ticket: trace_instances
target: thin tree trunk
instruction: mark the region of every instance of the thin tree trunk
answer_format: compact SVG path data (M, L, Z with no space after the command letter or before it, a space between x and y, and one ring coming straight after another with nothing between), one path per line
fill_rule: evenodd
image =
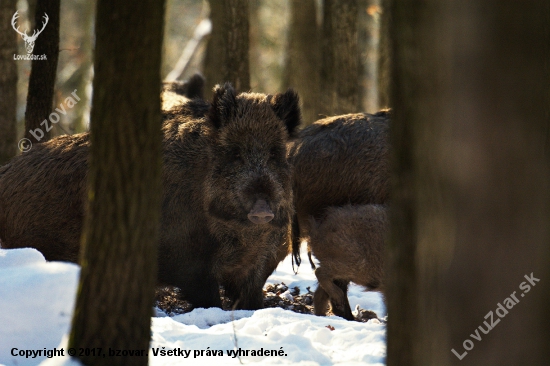
M379 13L380 11L379 0L358 0L358 45L359 49L358 56L358 60L360 68L359 73L360 73L359 84L360 111L373 113L378 110L378 93L377 89L378 57L379 20Z
M334 115L359 112L361 108L360 91L359 87L360 69L358 50L358 0L347 0L341 1L325 0L323 9L322 52L323 61L321 68L321 86L322 94L325 94L322 113L329 115Z
M302 1L300 0L292 0L290 4L290 12L291 18L288 39L285 79L286 86L294 88L299 93L302 106L302 120L304 126L310 124L319 118L318 111L319 95L318 97L319 85L319 47L317 41L317 36L318 32L317 21L316 0L310 0Z
M380 0L381 11L379 36L378 59L378 78L377 76L378 106L381 108L386 108L390 107L390 99L389 101L391 76L390 74L391 68L390 64L391 56L390 24L391 20L390 4L392 0Z
M320 101L319 110L322 115L325 116L333 115L332 106L335 92L334 89L334 82L333 62L332 39L333 35L332 30L332 18L331 13L333 0L323 0L322 19L322 25L319 30L320 36L320 43L319 41L321 59L320 70Z
M361 108L360 103L359 80L358 42L357 36L358 28L357 24L358 20L358 11L357 0L334 1L331 13L333 17L332 23L333 37L332 49L334 53L334 66L333 68L335 84L336 97L333 101L332 109L334 114L339 114L360 112Z
M80 283L69 343L70 347L87 348L102 348L102 352L78 357L85 365L147 365L151 315L157 271L157 253L160 219L161 187L161 117L160 112L161 60L164 2L156 0L132 1L126 0L99 0L97 10L93 108L91 115L91 148L88 196L88 208L83 233ZM108 349L143 350L143 357L109 357Z
M205 76L207 85L206 98L211 98L213 85L230 81L237 91L249 91L250 87L249 52L249 7L248 0L217 0L210 1L212 26L212 31L206 52L205 63Z
M5 0L0 3L0 165L2 165L16 155L16 119L17 97L17 83L18 79L16 62L13 55L17 53L17 33L14 32L11 26L11 18L16 10L16 0Z
M46 141L51 137L52 122L48 120L47 123L43 123L49 116L52 111L54 96L54 88L57 70L59 48L60 0L41 0L36 3L35 22L35 29L40 29L45 21L45 14L47 15L48 21L43 31L37 38L33 52L39 58L32 61L32 67L29 79L29 85L27 97L27 103L25 115L25 138L29 139L33 144ZM45 55L47 59L40 59L41 55Z
M263 37L260 17L261 1L251 1L249 4L250 19L249 17L250 25L250 66L251 88L258 92L273 92L266 90L264 74L265 66L262 62L262 53L261 42Z
M91 75L93 54L94 24L96 0L88 0L82 4L82 17L83 21L82 26L84 30L80 45L80 50L82 58L82 62L79 68L77 91L79 90L79 95L81 99L75 107L75 117L72 123L71 130L77 133L86 131L88 126L86 122L88 118L89 106L89 98L86 89L91 81Z
M548 349L550 266L550 154L545 149L545 134L548 124L548 93L550 82L548 73L550 8L547 2L524 2L489 0L455 0L447 2L429 0L418 3L394 2L391 9L393 46L392 89L392 140L394 151L394 189L392 193L392 233L389 245L388 292L388 348L387 365L545 365L550 357ZM518 298L518 304L509 303L512 293ZM506 311L496 309L507 303ZM531 285L527 293L522 283Z

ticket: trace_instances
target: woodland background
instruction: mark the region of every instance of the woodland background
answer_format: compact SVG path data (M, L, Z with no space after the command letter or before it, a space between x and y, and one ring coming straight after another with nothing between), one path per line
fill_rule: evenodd
M550 224L550 3L545 0L437 0L364 2L359 0L339 1L266 1L222 0L212 2L210 45L199 44L181 79L200 69L210 83L229 80L241 91L276 92L293 85L302 96L304 123L310 123L319 116L392 108L393 176L391 234L388 246L388 365L442 365L463 363L481 365L545 365L549 358L550 315ZM159 195L152 194L142 202L130 192L153 192L160 187L159 169L146 168L135 162L160 161L160 142L152 143L149 150L139 148L160 120L136 121L144 107L159 108L159 92L150 86L171 71L198 25L209 13L206 2L168 1L164 18L161 1L147 0L140 2L99 0L95 30L92 1L40 0L33 2L3 0L0 4L0 165L16 154L17 139L43 119L59 101L75 89L90 89L92 34L96 33L96 60L111 62L119 72L94 75L94 96L100 90L113 92L95 100L91 115L92 130L130 134L123 147L111 133L92 139L92 155L103 165L91 166L92 176L103 168L107 176L123 165L129 178L120 191L108 183L105 187L121 197L118 209L137 206L135 217L116 226L121 234L143 226L147 234L139 238L143 249L155 241L159 226L148 227L146 218L158 211ZM25 52L9 21L16 9L32 11L34 5L39 20L45 5L51 22L36 43L35 54L43 52L40 47L60 50L57 75L41 71L34 84L30 62L13 62L11 54ZM485 317L531 273L541 281L462 362L451 353L481 324ZM131 319L142 319L138 339L149 344L148 305L138 311L116 316L133 331ZM128 249L129 236L111 244L98 218L88 230L104 248ZM86 130L88 112L84 109L59 126L55 134ZM98 199L89 216L108 220L109 204ZM114 334L113 328L103 327L119 348L131 348L123 341L135 341ZM59 44L55 37L55 14L61 14ZM160 59L161 28L166 30L162 66ZM115 98L121 109L108 109L110 99ZM143 291L143 295L152 292L152 282ZM99 280L117 285L109 276ZM102 161L98 149L106 146ZM129 297L112 300L131 303ZM100 179L90 185L102 188ZM74 323L83 326L85 318ZM141 85L134 80L148 80Z

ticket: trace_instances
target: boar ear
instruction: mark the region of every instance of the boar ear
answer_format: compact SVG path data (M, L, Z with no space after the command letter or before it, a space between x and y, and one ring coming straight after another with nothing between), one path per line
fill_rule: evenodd
M278 117L284 122L286 126L290 136L294 136L293 135L296 129L300 125L301 119L299 103L299 96L294 90L290 89L282 94L277 94L271 98L270 102L273 110Z
M211 122L213 123L214 127L218 129L226 125L233 117L236 109L236 100L235 91L230 83L225 83L223 86L219 84L214 87L213 92L214 94L212 104L208 115Z

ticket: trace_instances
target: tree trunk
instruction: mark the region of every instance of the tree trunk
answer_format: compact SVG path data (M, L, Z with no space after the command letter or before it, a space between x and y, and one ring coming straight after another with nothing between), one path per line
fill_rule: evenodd
M332 13L333 17L332 24L333 35L332 40L333 41L334 63L333 71L335 75L334 79L336 83L335 87L336 97L333 101L333 113L339 114L360 112L361 108L359 86L359 82L358 41L357 36L358 28L357 24L358 16L358 11L357 0L333 1Z
M378 104L379 108L386 108L390 107L390 102L389 98L391 77L390 73L391 65L390 66L391 60L390 27L391 18L390 9L390 4L391 0L379 0L382 13L380 19L379 37L378 56L378 75L377 80Z
M208 100L211 96L213 86L220 83L231 82L235 89L240 92L250 91L249 48L249 7L248 0L217 0L210 1L212 26L212 32L207 46L204 69L207 86L205 96Z
M321 85L322 94L326 93L323 114L334 115L359 112L361 108L360 92L359 88L360 70L357 35L358 31L358 0L345 0L341 1L325 0L323 12L323 35L322 56L324 60L321 73Z
M322 19L322 25L320 28L320 40L319 44L321 49L320 53L321 57L320 72L320 98L319 111L324 116L329 116L334 114L332 111L332 101L334 97L334 86L335 82L334 79L335 75L333 71L333 60L332 39L333 35L332 30L332 18L331 13L333 0L323 0Z
M544 133L549 120L548 109L550 27L550 6L548 1L517 2L508 0L462 1L455 0L450 11L453 16L452 29L456 47L452 49L452 59L457 61L453 70L452 104L448 105L453 117L452 133L454 140L451 145L457 150L454 156L456 195L456 243L454 256L444 280L447 314L472 314L466 318L450 317L450 346L460 353L464 352L463 342L481 323L481 319L514 291L520 301L490 334L466 356L473 363L487 365L544 365L550 358L548 345L550 324L548 295L550 291L550 225L550 156L544 152ZM519 286L532 273L541 281L526 294ZM454 354L450 354L454 364L462 363Z
M545 365L550 356L548 349L549 333L550 239L550 153L544 148L549 118L548 106L550 83L548 72L550 7L546 1L535 2L454 0L447 2L432 0L419 3L394 2L391 9L393 50L392 84L394 167L394 189L392 193L392 232L388 250L388 348L387 365ZM499 304L511 306L502 310Z
M358 46L359 74L360 72L359 84L360 111L374 113L378 110L378 98L377 83L379 24L380 12L379 0L358 0Z
M263 77L265 71L265 66L262 62L262 51L261 44L263 36L260 17L261 1L251 1L249 4L250 19L249 17L250 46L249 50L250 58L250 78L251 87L254 91L261 92L271 92L266 89L266 84Z
M316 14L316 0L310 0L303 1L297 0L292 0L290 4L290 13L291 17L288 35L288 43L286 59L285 82L286 86L295 89L299 94L302 106L302 122L304 126L308 125L319 119L318 110L319 98L318 94L319 88L319 47L317 41L318 28Z
M94 97L91 115L91 148L87 211L83 233L80 283L69 343L71 348L102 348L102 352L78 357L85 365L107 364L112 365L147 365L151 312L157 275L157 251L160 220L161 189L161 117L160 113L161 51L163 28L164 2L156 0L132 1L98 0L96 23L96 43L94 63ZM143 357L109 357L108 349L143 350Z
M79 95L81 99L75 107L75 117L72 123L71 130L76 133L87 131L87 123L89 108L89 98L86 89L91 81L91 76L93 53L93 42L94 20L96 0L88 0L82 4L82 12L81 16L83 21L82 26L84 30L80 45L80 50L82 61L78 71L77 88L80 93Z
M17 83L18 79L16 63L14 56L17 52L17 33L14 32L11 26L11 18L16 10L16 0L4 0L0 4L0 97L0 166L16 155L16 119L17 97Z
M37 37L33 54L39 58L32 61L32 67L29 79L29 83L25 116L25 138L29 139L33 144L46 141L51 137L52 122L48 120L47 123L43 123L49 116L52 111L54 96L54 88L57 70L59 48L60 0L41 0L36 3L35 22L35 29L40 30L45 20L45 14L49 17L48 22L41 34ZM41 55L45 55L47 59L40 59Z
M392 2L391 16L393 21L390 35L394 41L392 79L392 117L393 175L391 237L388 249L389 260L387 301L390 320L388 324L388 365L444 365L448 360L449 349L446 342L446 319L441 312L441 272L445 259L445 248L452 248L452 220L449 216L449 193L441 173L445 157L442 153L442 140L445 136L446 118L443 102L446 98L447 86L450 82L445 72L450 66L445 47L449 44L441 30L433 31L444 22L445 4L436 0L429 0L419 4Z

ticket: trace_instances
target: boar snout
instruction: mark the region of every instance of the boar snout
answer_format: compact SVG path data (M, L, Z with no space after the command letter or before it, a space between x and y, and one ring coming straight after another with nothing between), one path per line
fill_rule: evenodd
M248 215L248 219L252 222L256 224L263 224L267 223L273 219L274 215L272 211L266 201L261 199L258 199L250 211Z

